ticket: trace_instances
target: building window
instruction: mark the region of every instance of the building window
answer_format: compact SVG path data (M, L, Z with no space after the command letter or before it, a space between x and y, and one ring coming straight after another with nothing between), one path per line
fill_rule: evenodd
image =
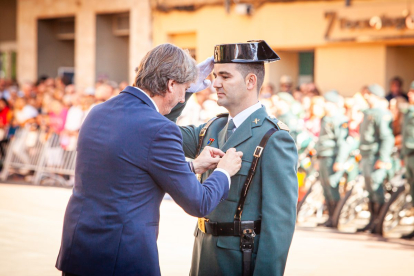
M299 84L313 82L314 78L314 53L313 51L311 52L300 52L299 55Z

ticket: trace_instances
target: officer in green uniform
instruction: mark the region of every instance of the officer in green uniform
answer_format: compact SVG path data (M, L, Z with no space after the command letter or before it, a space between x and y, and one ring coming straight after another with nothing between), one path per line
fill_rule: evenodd
M360 150L362 157L361 165L366 187L369 193L369 207L371 215L370 222L363 228L357 230L375 232L375 228L380 211L384 203L384 196L383 183L387 176L387 170L391 169L391 156L394 143L394 138L391 125L392 121L392 115L384 106L383 101L385 94L384 90L379 84L371 84L364 96L370 107L364 113L364 119L360 126Z
M409 102L409 106L405 113L403 125L402 138L403 139L402 152L406 169L406 178L410 186L410 191L412 199L414 199L414 80L411 84L410 89L408 93ZM414 238L414 231L404 236L401 238L408 239ZM413 204L410 212L412 217L414 215L414 204Z
M269 116L258 100L258 94L264 78L264 62L271 62L279 59L276 53L263 41L255 41L247 43L216 45L215 49L214 86L218 94L218 104L226 108L230 114L221 114L214 120L199 126L181 127L183 139L183 148L187 157L195 158L198 152L207 145L218 148L225 152L229 147L243 152L243 160L241 169L232 179L228 198L220 203L216 209L206 217L199 219L195 232L195 240L190 275L244 275L269 275L280 276L284 274L287 257L295 226L296 216L296 207L298 194L297 167L298 158L295 144L285 124ZM208 171L201 176L202 183L212 171ZM169 118L173 120L179 111L174 110ZM267 139L267 144L262 142Z
M326 115L322 118L320 134L317 144L316 143L317 156L319 160L320 178L324 191L325 200L330 218L322 225L328 227L333 227L333 223L332 219L334 214L335 209L340 199L339 188L339 184L344 172L344 164L348 157L350 148L347 141L349 131L348 128L348 119L341 110L340 103L343 100L337 91L330 91L324 94L325 102L325 111Z
M295 102L295 100L292 95L286 92L280 92L276 95L278 96L278 100L276 103L276 115L277 119L283 122L289 127L291 136L292 136L296 142L296 140L299 133L298 118L297 116L292 113L291 109Z

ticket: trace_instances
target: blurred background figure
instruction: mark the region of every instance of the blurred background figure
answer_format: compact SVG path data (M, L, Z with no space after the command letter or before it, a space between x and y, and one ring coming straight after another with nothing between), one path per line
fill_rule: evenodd
M402 89L403 84L403 80L400 77L396 76L390 82L390 90L388 94L385 98L389 101L392 99L399 97L403 97L406 100L408 100L408 98L406 94Z
M300 127L297 116L292 113L291 108L294 105L295 101L292 95L286 92L279 92L276 97L273 98L274 103L275 107L275 114L276 118L286 124L290 129L290 133L296 142L297 136L300 132Z
M324 115L324 98L321 96L314 96L309 98L310 99L310 103L308 111L305 118L304 117L305 128L312 134L317 137L319 136L321 124L321 119Z
M268 99L272 97L275 93L274 86L270 83L263 85L260 91L259 99L261 100L264 99Z
M187 103L185 108L180 116L177 120L177 124L182 126L189 125L199 125L206 122L220 113L226 112L226 109L217 105L217 96L215 88L211 86L201 91L196 93L191 97ZM206 79L212 81L212 74Z
M102 84L98 85L95 91L95 95L96 103L97 104L107 101L108 99L112 97L112 95L114 88L108 84Z
M402 112L402 108L407 105L408 101L403 97L399 96L394 98L389 101L389 109L393 117L392 126L394 137L395 135L396 143L395 141L396 146L401 147L401 140L402 126L404 118L404 113Z
M344 104L345 110L345 114L347 117L349 121L348 125L349 133L350 136L359 139L359 127L363 119L364 115L360 106L358 103L358 100L354 97L350 98L346 98Z
M402 139L402 154L404 157L404 162L406 169L406 177L408 184L409 182L411 198L414 199L414 81L412 81L409 92L408 91L409 104L404 111L405 114L404 121ZM410 239L414 238L414 230L413 232L406 234L402 238L406 239ZM414 204L412 203L412 205L409 216L414 217Z
M387 176L387 170L391 170L391 156L394 144L394 138L392 128L392 116L384 104L385 91L379 84L372 84L364 94L364 96L369 105L369 109L364 111L364 118L360 127L361 139L359 148L361 152L362 158L361 162L363 175L365 179L365 185L369 195L369 208L371 215L369 223L364 227L357 230L359 231L368 231L372 233L376 232L376 227L381 209L385 202L385 197L383 183Z
M349 132L348 128L349 124L348 119L343 113L344 109L342 108L343 100L337 91L330 91L324 94L325 101L324 106L325 115L321 121L321 128L319 138L316 147L317 156L319 160L320 177L324 192L325 198L325 203L327 207L329 217L327 221L320 225L327 227L334 227L333 220L334 213L340 199L339 184L344 172L344 164L348 157L350 152L350 148L347 142Z
M283 92L292 93L293 83L292 77L288 75L282 75L280 79L280 85L279 92Z

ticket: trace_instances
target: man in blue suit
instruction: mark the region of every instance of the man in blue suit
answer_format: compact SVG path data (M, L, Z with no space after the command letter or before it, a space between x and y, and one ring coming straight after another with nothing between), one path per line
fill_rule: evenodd
M63 229L62 242L56 266L65 275L123 275L160 275L157 245L160 203L166 191L190 215L201 217L210 213L228 194L231 177L240 169L242 153L231 148L225 155L222 151L208 147L193 163L186 162L182 147L182 138L179 128L165 117L178 102L184 102L185 91L197 77L197 69L194 60L185 52L179 48L169 44L163 44L150 51L143 59L138 69L134 87L129 86L117 96L104 103L97 105L91 110L82 127L79 136L74 189L66 210ZM194 173L201 173L217 167L208 179L201 185Z

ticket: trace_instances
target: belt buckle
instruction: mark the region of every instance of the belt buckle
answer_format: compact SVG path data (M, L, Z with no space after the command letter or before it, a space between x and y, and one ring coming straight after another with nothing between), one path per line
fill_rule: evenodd
M264 148L260 146L257 146L254 152L253 156L259 158L260 158L260 157L262 153Z
M200 230L201 231L204 233L206 233L205 228L205 222L208 221L209 221L209 219L203 218L198 218L198 227Z

